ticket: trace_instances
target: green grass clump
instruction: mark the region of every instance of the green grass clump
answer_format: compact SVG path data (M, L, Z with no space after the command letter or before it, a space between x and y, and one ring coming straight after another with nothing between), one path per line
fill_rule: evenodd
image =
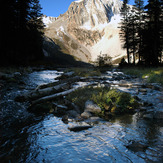
M69 94L66 98L70 101L74 103L79 106L79 109L80 107L81 111L84 111L85 102L88 100L90 100L94 101L93 97L95 96L93 95L100 94L106 94L109 90L109 88L99 88L87 87L85 88L81 88ZM101 99L102 101L102 98Z
M112 114L117 115L131 112L133 109L137 108L138 104L136 100L128 93L121 92L117 90L111 90L107 87L101 88L97 88L90 87L86 88L83 88L79 89L74 92L73 92L66 97L68 100L74 103L80 107L81 111L84 111L85 102L88 100L91 100L97 104L102 110L103 111L99 114L105 117L105 113L108 112Z
M111 90L107 92L102 94L100 93L91 97L93 97L92 100L98 104L105 113L106 111L115 114L121 114L130 112L134 109L137 108L138 104L137 102L129 93L121 92L117 90Z
M135 68L123 69L123 72L130 75L134 75L143 79L145 79L146 77L147 81L147 82L152 83L159 83L163 85L163 68L161 67L159 68Z
M142 77L142 78L146 78L147 76L147 81L150 83L161 83L159 84L163 85L163 69L158 69L154 70L151 70L150 73L144 74Z

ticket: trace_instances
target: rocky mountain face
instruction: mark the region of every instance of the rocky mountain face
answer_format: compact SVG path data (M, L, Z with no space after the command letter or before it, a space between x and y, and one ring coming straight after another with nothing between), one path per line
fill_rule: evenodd
M98 55L102 54L106 54L112 57L112 60L116 60L121 57L125 55L125 51L122 49L119 36L119 28L118 28L120 20L120 9L123 3L119 0L79 0L71 3L66 13L65 13L57 18L51 18L47 17L42 20L46 26L45 32L45 36L50 38L57 44L64 53L72 55L77 59L86 62L91 62L96 60ZM44 49L45 53L49 53Z
M48 24L50 24L58 19L56 17L52 17L44 15L42 17L43 22L45 26L45 28L48 28Z

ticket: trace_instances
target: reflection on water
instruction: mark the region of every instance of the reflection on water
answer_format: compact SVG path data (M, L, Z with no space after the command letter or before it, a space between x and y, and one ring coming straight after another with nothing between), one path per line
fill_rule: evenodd
M42 71L34 72L30 74L29 74L28 78L28 82L30 81L32 84L37 85L46 84L48 83L58 81L54 79L58 77L63 73L61 72L60 72L52 70L44 70L46 71Z
M29 163L42 162L67 163L71 162L76 163L80 162L85 163L89 162L93 163L102 162L100 163L113 162L132 162L136 163L141 162L161 162L163 157L162 153L163 149L163 127L161 124L141 119L139 114L122 116L112 121L102 121L95 125L94 127L84 131L78 132L72 132L67 129L69 125L75 125L75 122L71 122L67 125L62 122L60 118L55 117L52 115L36 116L27 112L26 107L28 106L27 102L22 104L14 102L14 97L20 93L19 87L15 85L13 89L6 89L1 103L1 114L2 120L0 123L1 130L0 135L0 162L25 162ZM28 75L28 74L21 79L26 83L28 88L36 86L39 84L47 83L55 81L54 78L60 74L56 71L43 71L39 72L34 72ZM148 149L135 152L125 147L133 142L141 143L146 145Z
M35 125L28 129L28 140L32 141L29 149L30 153L27 157L27 162L76 162L114 162L140 162L157 161L161 160L162 156L162 152L161 150L163 146L161 137L163 133L159 132L162 127L158 127L156 132L150 133L155 136L151 139L152 143L150 145L149 141L150 137L148 137L148 133L151 127L155 127L155 124L147 124L141 120L136 123L121 123L118 119L115 123L107 122L102 122L90 129L85 131L77 132L70 132L67 128L68 126L62 122L60 118L49 115L43 121L36 125ZM130 141L141 142L149 145L148 146L147 150L143 152L141 151L136 153L126 148L126 146ZM125 116L124 119L128 118L128 116Z

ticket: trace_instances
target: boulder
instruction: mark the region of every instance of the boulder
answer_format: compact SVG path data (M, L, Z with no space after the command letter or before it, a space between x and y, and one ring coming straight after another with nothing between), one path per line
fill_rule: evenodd
M81 115L82 118L87 119L91 117L93 115L89 112L83 112Z
M62 121L66 124L68 124L68 115L64 115L63 117L62 115Z
M69 110L67 113L69 117L73 118L77 118L79 115L77 111L73 110Z
M96 113L100 113L101 112L101 108L97 105L92 102L94 101L88 101L90 100L86 101L85 106L85 112L89 112L95 114Z

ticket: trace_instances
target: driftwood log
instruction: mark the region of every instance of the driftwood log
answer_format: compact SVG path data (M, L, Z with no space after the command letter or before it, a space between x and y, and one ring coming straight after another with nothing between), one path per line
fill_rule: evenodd
M37 89L26 93L22 95L16 97L15 100L21 102L29 100L34 100L48 95L56 93L62 89L62 90L66 88L67 86L68 88L68 84L66 83L62 83L64 84L60 84L56 86L46 88L42 89Z
M22 95L17 96L15 99L15 101L21 102L28 101L32 101L42 97L46 96L62 91L70 89L70 86L71 84L80 80L80 77L78 76L76 76L74 77L62 80L57 82L44 85L42 85L38 86L35 90L27 92ZM50 86L50 84L55 84L55 86Z
M55 98L64 96L69 94L77 90L77 89L92 85L95 83L89 83L84 86L80 86L76 88L73 88L69 90L54 94L40 98L36 100L31 103L31 106L37 104L52 100L56 99Z

